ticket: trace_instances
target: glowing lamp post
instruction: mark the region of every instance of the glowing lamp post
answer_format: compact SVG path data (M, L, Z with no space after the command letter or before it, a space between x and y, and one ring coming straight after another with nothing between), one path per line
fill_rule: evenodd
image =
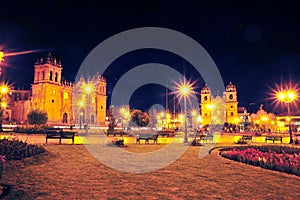
M81 101L79 103L80 111L79 109L80 115L80 120L79 118L80 122L80 131L82 129L82 125L83 111L84 103L85 102Z
M179 89L180 94L183 96L184 100L184 113L185 117L184 122L184 143L188 143L187 130L187 115L186 100L187 96L190 94L191 89L189 85L185 84L183 84Z
M290 118L290 103L295 102L293 101L297 100L297 95L296 91L292 90L283 90L278 92L277 91L276 96L278 101L283 102L287 104L287 114ZM291 120L288 120L289 132L290 138L290 142L288 143L292 144L293 143L293 139L291 125Z
M84 91L87 96L87 106L86 121L85 130L86 128L86 133L88 133L88 128L90 116L89 117L90 113L90 103L91 105L90 98L90 94L93 92L94 88L93 84L89 83L85 85L84 90Z
M0 88L0 96L1 94L0 99L0 132L2 132L3 131L2 126L2 120L3 114L3 110L6 109L7 105L6 97L7 93L8 95L9 89L7 85L1 85Z

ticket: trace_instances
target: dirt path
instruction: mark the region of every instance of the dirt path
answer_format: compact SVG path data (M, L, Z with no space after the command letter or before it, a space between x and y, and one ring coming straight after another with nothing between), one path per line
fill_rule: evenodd
M228 160L215 155L209 155L202 159L198 158L199 147L190 147L188 151L179 159L170 165L164 168L154 172L142 174L126 173L117 171L106 166L98 161L87 151L83 145L46 145L47 155L42 156L38 159L29 159L22 161L7 162L3 174L3 178L1 182L13 185L13 190L3 199L203 199L201 198L211 199L300 199L299 186L300 178L295 176L267 170ZM129 145L126 150L137 152L143 152L152 151L161 147L158 145Z

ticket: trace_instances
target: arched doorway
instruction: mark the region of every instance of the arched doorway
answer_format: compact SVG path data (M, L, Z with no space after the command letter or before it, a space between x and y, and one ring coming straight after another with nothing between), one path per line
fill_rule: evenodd
M68 117L67 113L64 113L63 116L63 123L67 123L68 122L67 117Z
M94 115L91 115L91 123L94 124Z

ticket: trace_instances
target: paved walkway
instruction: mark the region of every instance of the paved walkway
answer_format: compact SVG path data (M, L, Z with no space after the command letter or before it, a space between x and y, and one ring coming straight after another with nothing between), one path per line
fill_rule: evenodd
M43 145L46 143L45 134L25 134L9 132L0 133L0 138L13 138L28 142L28 143L35 144ZM99 142L99 139L104 139L110 141L112 141L114 137L112 136L106 137L102 134L89 134L89 136L85 136L81 134L78 134L82 136L75 135L75 144L85 144L90 142L95 143ZM242 133L237 134L233 134L219 135L214 136L214 139L213 143L224 144L233 144L241 138ZM182 132L179 132L175 138L169 137L158 137L158 143L162 144L166 144L172 142L179 143L183 143L183 139L184 137ZM265 140L265 136L252 136L252 144L266 144ZM131 137L125 136L123 137L125 144L132 144L136 143L136 137ZM289 136L285 135L283 139L282 145L283 144L287 145L289 142ZM47 144L58 144L58 139L49 139ZM69 139L62 139L62 144L70 144L73 142ZM189 142L193 141L193 136L191 133L188 138ZM268 141L268 145L273 142ZM281 144L281 143L277 141L276 144Z

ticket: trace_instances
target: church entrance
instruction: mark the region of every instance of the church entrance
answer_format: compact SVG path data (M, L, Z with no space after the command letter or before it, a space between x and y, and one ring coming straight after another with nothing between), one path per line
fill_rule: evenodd
M67 117L67 113L64 113L63 116L63 123L67 123L68 122Z

